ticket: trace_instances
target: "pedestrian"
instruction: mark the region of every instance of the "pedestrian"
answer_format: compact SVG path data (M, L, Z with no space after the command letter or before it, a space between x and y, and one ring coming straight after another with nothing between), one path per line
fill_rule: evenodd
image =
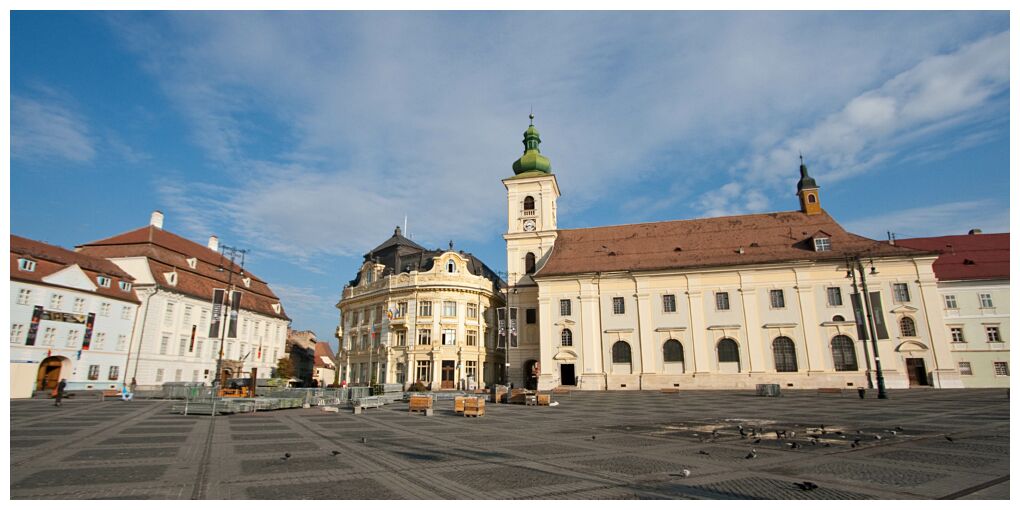
M137 383L135 377L132 377L130 384L130 391L132 394L136 393L137 389Z
M56 388L55 399L55 406L61 406L62 397L67 384L65 379L61 379L58 384Z

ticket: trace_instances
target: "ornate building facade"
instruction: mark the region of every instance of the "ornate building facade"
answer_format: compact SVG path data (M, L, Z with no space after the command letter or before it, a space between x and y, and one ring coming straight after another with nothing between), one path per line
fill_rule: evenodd
M499 380L503 354L497 351L494 324L497 309L504 303L499 293L501 281L485 264L471 254L453 250L452 243L449 250L427 250L404 236L398 226L392 237L366 255L356 278L345 287L339 302L340 323L338 327L340 379L350 384L397 383L407 386L419 381L436 389L483 387Z
M564 386L595 390L625 390L675 388L747 388L759 383L777 383L786 388L864 387L874 375L874 357L864 320L857 278L851 279L850 262L864 261L884 378L889 388L914 386L961 387L960 375L950 347L933 265L938 253L879 242L847 232L822 208L819 187L802 161L797 189L799 210L762 214L578 229L558 229L556 211L559 188L549 160L539 152L540 135L532 123L524 134L525 153L513 164L514 176L503 180L508 199L507 256L510 307L522 318L516 348L512 341L509 357L511 379L515 384L546 389Z

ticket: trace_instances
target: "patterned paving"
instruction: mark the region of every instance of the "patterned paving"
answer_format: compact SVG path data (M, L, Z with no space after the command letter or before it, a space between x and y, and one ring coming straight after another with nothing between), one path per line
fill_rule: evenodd
M337 415L312 408L211 418L170 414L171 402L153 401L122 402L69 399L60 409L43 400L11 401L11 499L784 499L927 499L943 497L1009 498L1009 401L1003 390L897 390L885 402L786 390L781 398L757 398L752 391L660 393L650 392L556 394L557 407L488 405L486 417L471 420L453 414L451 401L441 401L435 416L408 415L402 402L355 416L348 410ZM740 436L737 425L765 431L759 443ZM819 485L810 491L796 484L806 481ZM794 436L776 440L775 430ZM810 443L812 434L828 445Z

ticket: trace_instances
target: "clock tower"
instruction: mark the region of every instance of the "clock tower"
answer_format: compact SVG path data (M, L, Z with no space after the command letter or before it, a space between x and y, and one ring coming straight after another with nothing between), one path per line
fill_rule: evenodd
M551 172L550 160L541 154L539 148L541 141L538 131L532 123L535 115L531 114L532 121L524 134L524 154L512 165L515 175L502 181L507 190L508 206L508 221L507 232L504 236L507 242L507 261L508 283L513 286L534 286L531 276L544 262L551 251L557 235L556 202L560 194L555 176Z

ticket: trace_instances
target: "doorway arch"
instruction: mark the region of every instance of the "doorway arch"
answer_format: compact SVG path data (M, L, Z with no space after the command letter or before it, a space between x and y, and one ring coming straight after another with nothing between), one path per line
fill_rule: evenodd
M48 391L55 389L61 378L65 378L70 372L70 360L63 356L51 356L41 360L37 373L36 390L41 391L45 390Z

